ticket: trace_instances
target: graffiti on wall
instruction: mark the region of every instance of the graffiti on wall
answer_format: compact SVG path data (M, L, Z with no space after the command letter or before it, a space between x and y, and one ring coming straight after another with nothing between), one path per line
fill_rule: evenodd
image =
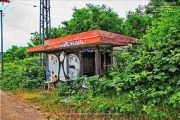
M69 75L70 79L74 80L78 78L80 71L80 62L78 57L74 54L70 54L69 57Z
M54 73L57 77L58 73L58 69L57 66L59 66L59 62L57 56L53 54L49 54L48 57L48 64L49 62L48 69L48 73L50 74Z
M49 49L53 47L49 45L45 45L40 48L42 49Z
M79 75L80 71L80 62L78 57L74 54L68 54L64 51L62 51L62 52L54 54L48 54L47 57L48 61L47 59L47 72L45 73L50 73L55 72L53 73L57 76L57 80L65 81L67 78L73 80L77 79Z
M67 47L72 46L81 45L86 43L86 40L84 39L82 40L75 40L65 41L60 43L60 47Z
M67 59L68 55L67 57L66 52L62 51L59 56L59 63L60 61L59 69L59 78L60 80L65 81L66 78L68 78L67 67ZM57 67L58 67L58 66L57 65Z

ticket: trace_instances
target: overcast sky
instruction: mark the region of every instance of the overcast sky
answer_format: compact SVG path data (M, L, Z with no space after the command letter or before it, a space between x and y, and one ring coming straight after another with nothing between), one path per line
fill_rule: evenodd
M11 45L23 46L27 46L27 43L30 42L30 37L33 35L29 34L37 31L39 32L39 11L40 0L11 0L11 2L7 4L7 3L2 5L2 2L0 5L0 10L4 10L3 11L5 15L3 18L3 36L4 42L3 47L4 51L5 51L13 46ZM80 8L85 7L87 3L91 3L95 5L100 5L104 4L111 8L116 12L118 13L119 17L125 18L126 16L126 12L130 11L129 10L133 11L140 5L147 5L149 1L150 0L50 0L51 2L51 26L54 27L58 27L61 23L62 21L66 20L70 20L73 12L72 8L75 6L76 8ZM35 5L38 7L33 7L33 5Z

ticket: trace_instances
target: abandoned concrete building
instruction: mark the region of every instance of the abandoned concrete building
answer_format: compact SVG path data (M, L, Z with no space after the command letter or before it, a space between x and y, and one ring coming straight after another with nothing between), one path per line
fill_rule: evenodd
M101 51L104 50L108 50L112 52L113 52L114 48L120 46L126 46L129 44L134 44L135 42L135 38L130 37L105 31L99 30L93 30L85 32L84 32L53 39L47 40L44 43L44 45L38 46L32 48L28 48L26 52L32 52L45 53L46 57L46 71L47 81L48 79L48 75L52 73L52 72L57 76L57 80L56 82L60 81L64 81L67 79L74 80L78 78L79 76L84 75L90 76L97 75L101 75L103 70L106 70L108 65L113 64L113 60L112 56L110 56L108 52L105 53Z

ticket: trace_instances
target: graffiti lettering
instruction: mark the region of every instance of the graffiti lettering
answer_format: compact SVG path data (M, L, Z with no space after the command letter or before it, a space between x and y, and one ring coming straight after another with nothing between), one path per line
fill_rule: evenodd
M53 48L49 45L45 45L41 47L43 48L41 49L48 49Z
M74 45L79 45L79 44L78 40L75 40L74 43Z
M60 47L65 47L65 42L61 42L60 45Z
M72 46L72 41L68 41L67 44L67 46Z
M60 43L60 47L66 47L79 45L87 43L84 41L86 40L76 40L72 41L68 41L62 42Z

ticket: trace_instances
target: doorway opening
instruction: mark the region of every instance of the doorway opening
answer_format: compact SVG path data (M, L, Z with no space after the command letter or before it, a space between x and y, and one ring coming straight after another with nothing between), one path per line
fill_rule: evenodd
M83 75L91 76L95 75L95 52L84 52L82 55L83 59L82 57L83 61L83 67L82 65L83 69Z
M101 68L102 74L106 74L108 72L108 68L111 64L111 58L110 53L103 53L105 54L101 54Z

